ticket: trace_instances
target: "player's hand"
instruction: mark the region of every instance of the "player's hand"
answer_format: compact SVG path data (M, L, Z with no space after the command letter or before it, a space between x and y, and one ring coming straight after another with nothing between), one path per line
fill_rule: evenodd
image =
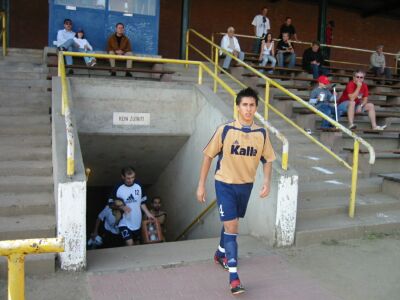
M125 214L126 213L130 213L131 212L131 208L127 206L123 206L122 208Z
M264 183L260 192L260 197L263 198L267 197L269 195L270 191L270 184Z
M147 216L149 220L155 221L157 219L153 216L155 215L152 215L150 212Z
M197 193L196 191L197 200L201 203L205 203L205 187L203 186L198 186Z

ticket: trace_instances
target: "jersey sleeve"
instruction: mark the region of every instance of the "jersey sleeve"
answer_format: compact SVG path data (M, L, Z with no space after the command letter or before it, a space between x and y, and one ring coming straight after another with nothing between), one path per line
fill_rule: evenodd
M215 132L214 134L205 148L204 147L203 153L211 158L214 158L222 149L223 144L222 141L222 134L224 126L220 126Z
M107 206L99 213L98 218L102 221L104 221L105 218L107 213L107 208L108 208Z
M268 133L266 132L265 140L264 143L263 150L261 158L261 162L264 163L271 162L275 160L276 158L275 154L270 141Z
M252 23L250 23L254 26L257 26L257 17L256 15L253 19Z

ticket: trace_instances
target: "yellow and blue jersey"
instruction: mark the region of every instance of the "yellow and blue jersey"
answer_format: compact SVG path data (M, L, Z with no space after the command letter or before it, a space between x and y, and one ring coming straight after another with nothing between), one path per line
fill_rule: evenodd
M273 161L276 157L269 139L267 131L263 128L254 124L250 126L242 126L238 120L219 126L204 150L203 153L211 158L218 156L217 166L215 175L215 179L222 182L230 184L241 184L254 182L257 168L260 161L264 163Z

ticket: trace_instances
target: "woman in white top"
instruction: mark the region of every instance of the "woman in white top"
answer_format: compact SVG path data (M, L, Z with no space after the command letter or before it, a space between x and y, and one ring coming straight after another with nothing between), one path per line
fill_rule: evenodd
M74 40L74 41L78 46L77 52L94 53L93 50L93 49L89 42L84 38L84 31L81 29L79 29L76 34ZM93 57L84 57L85 62L88 66L92 66L96 65L96 59Z
M266 38L262 41L259 59L260 63L259 65L265 67L269 61L271 63L271 67L274 68L276 64L275 53L274 47L274 43L271 32L270 34L269 32L265 37ZM267 72L272 75L273 71L273 69Z

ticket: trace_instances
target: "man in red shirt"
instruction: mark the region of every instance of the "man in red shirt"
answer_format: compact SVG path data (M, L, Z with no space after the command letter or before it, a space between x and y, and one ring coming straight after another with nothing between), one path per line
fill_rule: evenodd
M368 86L363 82L365 75L365 71L358 70L353 73L353 80L348 83L340 98L338 102L338 111L340 116L347 111L349 125L349 129L354 129L357 127L354 123L354 118L355 114L361 114L367 112L370 119L371 125L373 130L377 130L381 131L385 129L387 125L379 126L376 123L376 117L374 104L368 102Z

